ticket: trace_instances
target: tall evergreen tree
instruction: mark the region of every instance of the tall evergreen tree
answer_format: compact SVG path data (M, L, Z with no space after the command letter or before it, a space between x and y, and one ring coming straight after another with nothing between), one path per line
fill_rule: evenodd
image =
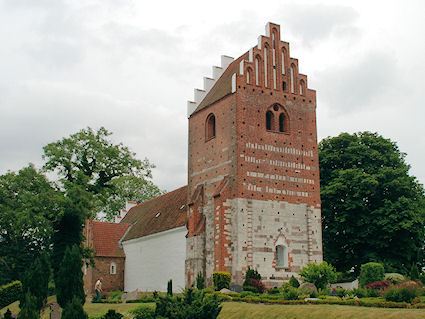
M89 317L88 316L84 311L82 304L78 297L74 297L71 302L69 302L63 310L62 312L61 319L86 319Z
M67 246L63 260L59 268L56 280L56 288L57 300L60 306L64 308L76 298L81 302L82 306L85 301L85 295L83 286L84 284L83 279L82 266L83 266L80 248L78 245L74 244L71 249Z
M23 308L22 307L18 315L18 319L40 319L40 317L36 309L36 297L27 292L25 296L25 304Z
M47 300L48 290L48 286L50 275L50 266L48 258L46 254L42 254L40 257L35 260L33 264L25 273L23 277L22 283L23 287L23 294L20 301L20 308L25 307L26 297L27 293L35 297L35 308L38 314Z

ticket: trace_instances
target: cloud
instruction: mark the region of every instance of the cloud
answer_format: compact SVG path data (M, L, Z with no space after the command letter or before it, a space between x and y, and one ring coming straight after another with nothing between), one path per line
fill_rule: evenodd
M358 12L351 7L338 5L330 5L318 4L312 5L290 4L282 7L283 15L282 21L285 21L285 27L287 26L290 32L298 37L302 40L304 45L310 46L333 35L339 37L344 37L356 35L361 31L354 25L359 16Z
M395 76L397 67L396 62L387 52L369 52L356 62L348 63L343 65L330 67L322 71L318 72L317 77L321 80L317 83L317 87L321 100L326 103L333 113L338 114L356 112L364 109L371 105L382 95L393 92L397 89ZM380 106L374 104L374 109Z

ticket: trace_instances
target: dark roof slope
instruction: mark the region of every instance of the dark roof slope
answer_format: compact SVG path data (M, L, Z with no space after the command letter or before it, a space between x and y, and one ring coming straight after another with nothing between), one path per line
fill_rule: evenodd
M173 191L140 204L130 209L122 221L124 223L129 223L133 225L126 235L123 241L125 241L137 238L182 226L186 225L186 213L187 191L187 185Z
M124 223L109 223L96 221L92 221L93 229L93 241L94 246L95 256L112 257L123 257L125 256L122 248L119 247L119 241L123 236L130 226L130 224Z
M196 109L194 113L199 111L203 109L226 96L231 93L232 87L232 78L233 74L239 72L239 65L242 59L248 59L248 52L247 52L241 56L230 64L205 97Z

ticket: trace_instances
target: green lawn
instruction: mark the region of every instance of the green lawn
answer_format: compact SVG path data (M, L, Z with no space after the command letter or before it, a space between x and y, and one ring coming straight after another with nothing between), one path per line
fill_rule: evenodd
M221 313L219 319L255 318L304 319L326 319L330 318L335 319L341 318L342 319L358 318L365 319L393 319L400 318L404 319L425 318L425 309L400 309L378 308L352 306L330 305L275 305L251 304L240 302L225 302ZM84 307L85 311L91 316L106 313L108 309L113 309L125 315L126 319L130 319L129 310L142 304L98 304L86 303ZM15 313L19 310L17 301L8 307ZM49 319L48 311L42 314L42 319ZM0 311L3 315L7 307ZM52 297L49 297L49 302L53 301Z

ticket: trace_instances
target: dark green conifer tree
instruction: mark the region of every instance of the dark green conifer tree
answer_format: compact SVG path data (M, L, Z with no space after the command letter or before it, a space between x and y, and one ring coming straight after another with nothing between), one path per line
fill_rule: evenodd
M37 311L36 306L36 297L31 295L28 291L25 296L25 301L24 306L20 311L18 317L18 319L40 319L40 317Z
M85 295L83 286L84 284L83 280L81 252L79 246L73 245L71 250L69 247L66 249L64 258L59 268L56 280L56 286L57 300L60 306L64 308L76 298L81 301L81 305L83 305L85 301Z
M69 302L63 310L62 312L61 319L88 319L88 316L84 311L81 300L77 297L74 297L71 302Z

